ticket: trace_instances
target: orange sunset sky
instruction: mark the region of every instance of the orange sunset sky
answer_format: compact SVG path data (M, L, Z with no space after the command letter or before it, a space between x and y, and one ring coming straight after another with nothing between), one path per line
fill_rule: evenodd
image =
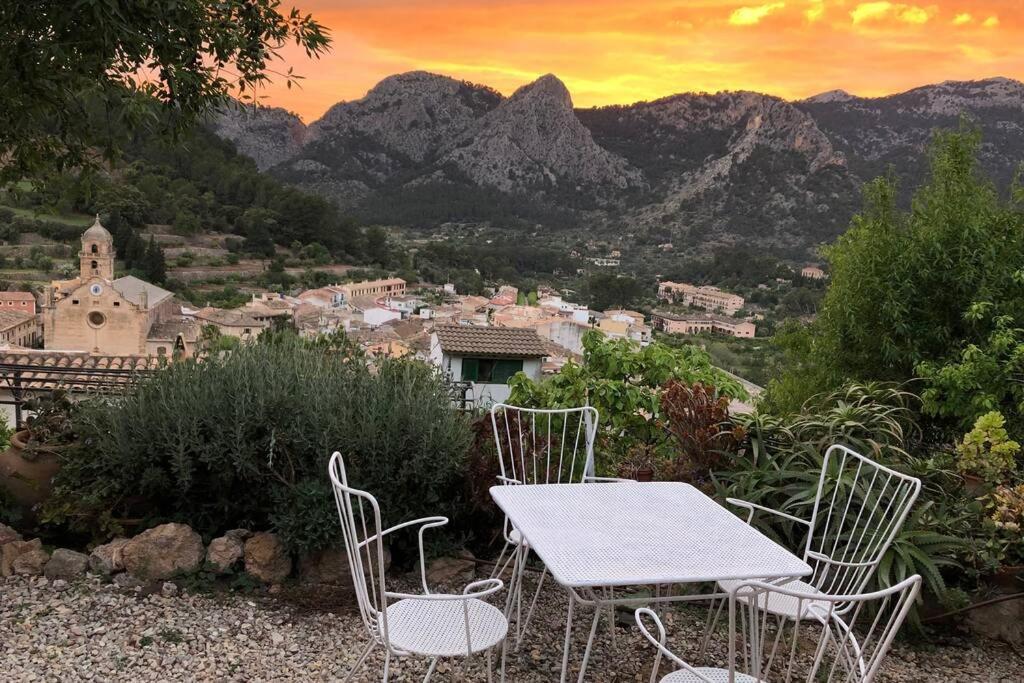
M636 0L491 0L444 2L436 0L284 0L311 14L330 29L334 41L331 53L316 62L289 45L282 53L284 60L305 78L300 89L286 90L280 82L264 88L264 104L286 107L311 122L337 101L357 99L384 76L410 70L426 70L493 86L505 94L545 73L554 73L566 83L577 106L629 103L681 92L750 89L795 99L838 87L865 96L887 94L946 79L974 79L1000 75L1024 80L1024 0L946 0L907 2L836 0L696 1Z

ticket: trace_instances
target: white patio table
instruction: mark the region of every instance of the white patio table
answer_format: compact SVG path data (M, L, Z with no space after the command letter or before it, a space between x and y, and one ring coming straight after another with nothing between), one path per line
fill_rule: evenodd
M540 557L555 580L569 592L561 681L567 678L574 604L594 605L595 612L578 679L582 682L603 605L619 603L707 600L728 595L707 593L663 596L643 600L609 597L610 589L619 586L652 586L709 583L733 579L773 580L782 583L811 574L811 567L691 485L671 482L499 485L490 489L491 496L526 541L526 545ZM518 554L516 563L525 562L528 550ZM516 588L509 586L510 598Z

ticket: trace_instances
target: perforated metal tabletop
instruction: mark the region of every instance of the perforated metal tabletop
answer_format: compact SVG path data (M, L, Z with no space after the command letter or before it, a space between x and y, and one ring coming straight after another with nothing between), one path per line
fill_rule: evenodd
M492 497L560 584L572 588L707 582L732 579L768 579L795 578L810 575L812 570L805 562L755 529L697 489L684 483L659 482L651 483L604 483L494 486L490 490Z

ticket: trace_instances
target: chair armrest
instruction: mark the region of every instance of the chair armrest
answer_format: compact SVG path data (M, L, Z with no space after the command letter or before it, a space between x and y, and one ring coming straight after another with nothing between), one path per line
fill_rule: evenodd
M361 548L374 541L381 540L392 533L410 527L419 526L418 539L421 573L421 582L425 592L429 593L426 578L426 570L424 546L424 530L445 525L449 522L448 517L436 516L412 520L395 525L361 542L358 547Z
M415 594L392 592L388 591L384 594L389 598L399 599L453 601L467 601L487 597L503 589L505 584L499 579L485 579L469 583L461 594L449 593L437 593ZM487 586L485 589L480 587Z
M591 476L586 476L582 479L584 483L637 483L636 480L625 478Z
M497 475L496 478L499 482L505 485L522 485L523 482L515 479L499 475Z
M739 499L733 498L726 498L726 502L733 506L748 510L747 523L749 524L753 518L755 512L759 511L769 513L803 525L810 529L811 525L809 521L797 517L771 508Z
M714 683L711 679L704 676L669 650L666 646L666 634L663 624L655 612L649 608L638 608L635 612L635 619L638 627L642 634L657 648L658 654L654 662L651 680L655 680L655 674L658 670L663 656L667 657L673 662L704 683ZM650 632L643 622L643 617L648 617L653 621L658 633L657 638Z

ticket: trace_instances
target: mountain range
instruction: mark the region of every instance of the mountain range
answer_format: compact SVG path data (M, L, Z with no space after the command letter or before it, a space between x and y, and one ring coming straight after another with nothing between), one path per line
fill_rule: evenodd
M798 102L754 92L690 93L627 105L575 109L566 86L552 74L544 76L506 97L488 87L425 72L410 72L386 78L359 100L338 103L310 125L281 108L231 106L211 121L212 129L274 176L326 197L366 221L425 226L446 222L488 222L496 226L585 230L595 235L628 233L651 243L672 242L677 250L701 252L715 245L743 242L788 255L805 256L842 232L861 203L860 188L866 180L894 171L906 196L927 174L927 146L936 129L957 127L965 116L982 132L981 167L1002 189L1007 187L1024 156L1024 83L1005 78L935 84L884 97L861 98L836 89Z

